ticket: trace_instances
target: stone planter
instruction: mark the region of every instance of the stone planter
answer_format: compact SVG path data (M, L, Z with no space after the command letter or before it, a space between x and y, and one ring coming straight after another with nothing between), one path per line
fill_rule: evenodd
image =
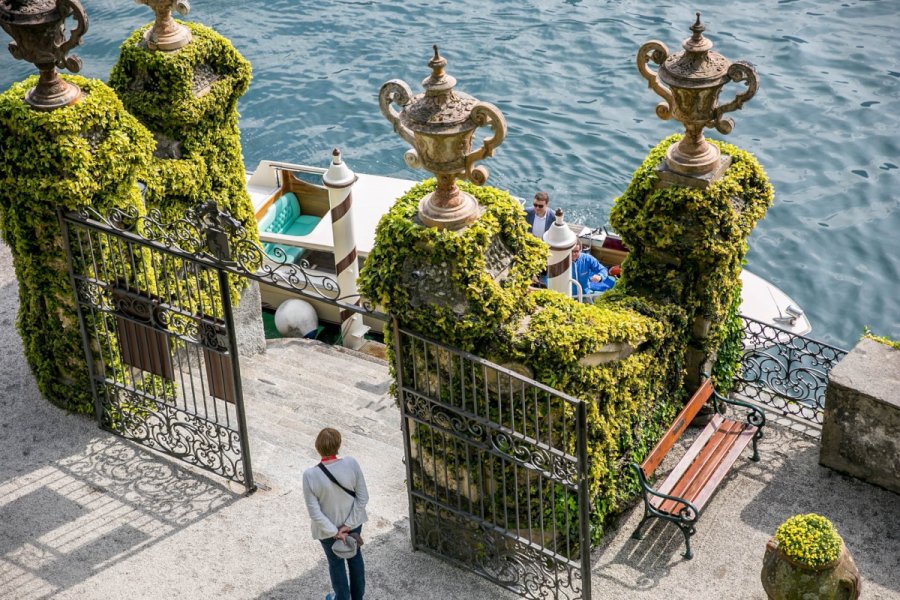
M816 567L812 567L799 563L787 556L779 549L778 544L773 537L767 544L761 575L762 584L770 600L853 600L859 598L861 585L858 569L846 548L842 542L839 557L833 561Z

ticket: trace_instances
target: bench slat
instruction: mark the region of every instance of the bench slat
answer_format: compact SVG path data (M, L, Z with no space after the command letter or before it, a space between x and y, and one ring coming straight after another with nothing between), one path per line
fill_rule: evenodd
M732 432L732 426L735 422L724 419L719 427L707 444L703 446L699 454L683 476L675 484L669 493L684 498L693 503L696 497L705 487L720 461L727 455L733 444L737 439L737 432ZM665 510L678 510L677 502Z
M690 452L693 456L685 455L660 488L663 493L680 496L691 502L699 511L703 508L738 457L751 441L757 428L748 424L724 419L704 444L698 437ZM677 511L681 504L674 501L661 499L655 505L662 510L670 512ZM707 428L717 426L712 421Z
M649 478L663 460L665 456L706 402L711 397L713 390L712 379L706 379L700 388L696 391L676 418L674 422L640 466L645 476Z

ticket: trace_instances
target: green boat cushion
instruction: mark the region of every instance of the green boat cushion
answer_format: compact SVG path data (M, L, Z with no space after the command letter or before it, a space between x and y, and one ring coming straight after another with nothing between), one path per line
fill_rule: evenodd
M280 259L280 255L276 256L275 252L277 248L282 250L287 257L288 261L295 262L305 254L305 249L297 247L280 244L270 243L264 243L263 246L266 253L268 255L274 259Z

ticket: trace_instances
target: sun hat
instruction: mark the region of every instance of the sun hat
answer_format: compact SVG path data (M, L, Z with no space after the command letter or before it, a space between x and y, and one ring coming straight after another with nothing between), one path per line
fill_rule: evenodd
M356 539L348 535L344 540L338 539L333 543L332 548L333 553L340 558L345 559L349 559L354 557L358 550L358 545Z

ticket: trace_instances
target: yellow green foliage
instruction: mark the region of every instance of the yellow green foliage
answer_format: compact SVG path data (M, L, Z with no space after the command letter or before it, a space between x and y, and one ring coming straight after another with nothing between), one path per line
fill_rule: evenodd
M434 180L416 186L394 205L377 227L375 248L368 258L360 276L360 291L398 317L404 328L501 363L513 362L528 366L536 380L586 402L592 503L592 539L598 541L610 516L623 510L638 488L627 466L633 459L640 462L668 426L680 406L686 321L682 309L614 291L605 293L594 305L583 304L550 290L528 293L529 282L546 266L547 248L528 233L521 206L504 191L460 183L461 188L476 197L485 210L480 219L462 231L440 231L417 223L418 201L434 188ZM486 251L493 240L500 239L515 257L506 279L498 284L487 271ZM629 345L635 352L621 360L596 366L583 366L579 361L611 344ZM416 281L435 276L447 295L424 303ZM565 504L548 508L547 518L556 518L560 532L576 525L565 517ZM429 362L425 356L404 357L420 367ZM386 336L393 368L392 336ZM409 276L418 269L421 278Z
M681 186L660 187L656 171L663 161L668 147L682 138L674 134L656 146L637 170L624 194L617 199L611 213L611 223L631 251L623 265L623 275L617 285L634 293L681 305L692 319L697 316L711 320L712 328L705 341L693 341L711 353L720 341L720 328L734 299L747 246L747 237L773 201L774 193L763 169L752 155L730 144L709 140L725 154L731 156L732 164L721 178L705 189Z
M878 336L874 334L870 331L868 327L865 327L863 337L867 338L887 346L900 350L900 341L893 340L887 337L883 336Z
M11 248L19 287L20 307L17 322L27 358L42 394L55 405L81 412L93 411L90 388L57 209L72 210L89 205L102 213L113 207L132 209L137 215L145 212L135 183L138 173L146 167L153 150L153 136L124 108L114 92L101 82L77 76L63 76L83 89L85 96L78 104L48 112L35 111L23 101L26 91L36 84L37 76L15 84L0 96L0 233Z
M414 187L396 202L377 227L375 246L362 268L359 279L360 290L400 319L404 326L463 349L473 350L481 339L491 335L497 327L523 313L528 307L526 292L532 277L546 264L547 247L527 233L522 208L507 192L458 181L461 189L475 197L485 211L476 222L460 231L440 230L418 224L416 217L419 200L434 189L435 182L432 178ZM486 270L488 248L496 241L506 247L512 256L508 276L499 284ZM426 286L445 294L446 302L422 303L422 291Z
M833 525L826 517L811 513L788 518L776 531L775 538L779 548L786 556L795 561L811 567L818 567L836 560L840 554L842 539Z
M181 218L187 209L212 199L247 226L252 240L257 236L251 202L245 188L238 121L237 102L249 87L252 68L228 40L208 27L193 23L183 23L191 30L193 42L176 52L153 52L142 45L143 35L150 24L132 33L122 45L119 59L110 74L110 86L117 92L125 107L156 135L180 143L182 158L172 158L159 151L141 177L147 184L146 199L148 208L159 208L165 221Z

